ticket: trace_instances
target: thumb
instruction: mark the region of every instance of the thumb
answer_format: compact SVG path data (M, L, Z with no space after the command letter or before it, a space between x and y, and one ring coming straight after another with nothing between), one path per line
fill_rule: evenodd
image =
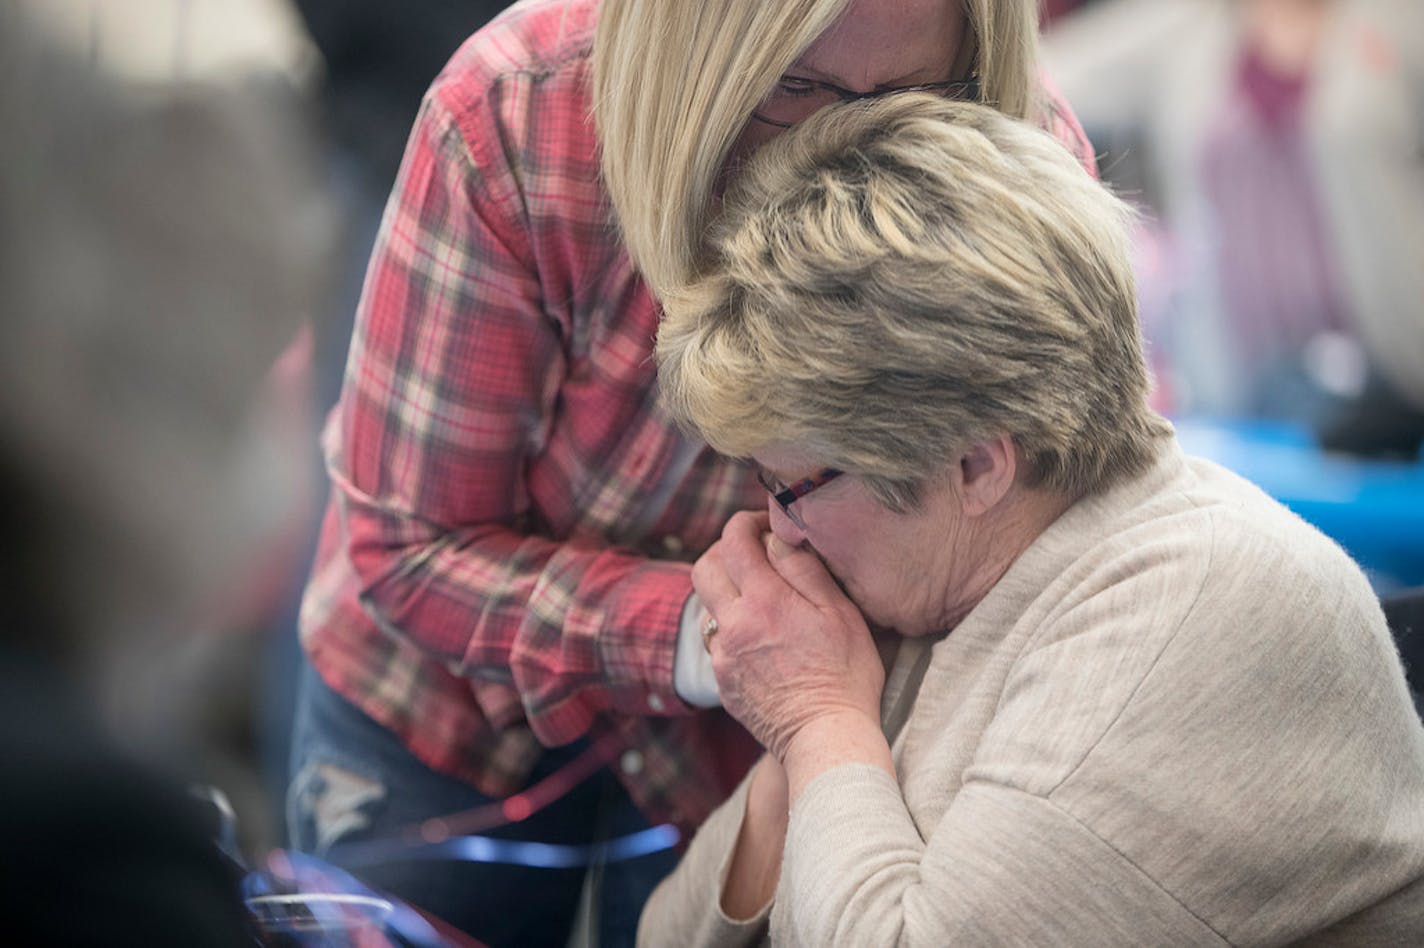
M818 606L827 606L840 601L848 601L837 583L818 556L805 547L792 546L771 533L766 533L766 548L768 560L783 580L807 600Z

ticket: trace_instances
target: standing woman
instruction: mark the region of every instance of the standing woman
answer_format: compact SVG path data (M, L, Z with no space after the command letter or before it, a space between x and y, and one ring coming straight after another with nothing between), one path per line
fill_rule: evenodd
M751 473L686 436L657 403L652 348L660 314L657 291L686 277L723 184L750 151L826 103L915 87L980 100L1047 126L1091 169L1091 152L1068 108L1043 86L1037 71L1035 0L605 0L535 0L517 5L465 44L426 94L373 252L341 396L324 436L333 492L301 618L308 663L299 700L288 814L295 846L327 856L492 944L563 944L583 881L581 871L413 859L362 865L358 844L421 827L427 840L464 827L435 819L523 791L587 751L609 765L547 806L537 792L519 801L533 816L494 834L572 845L669 821L687 833L724 797L755 748L719 711L715 684L698 632L704 611L691 592L689 561L714 541L731 513L761 502ZM669 853L609 864L601 871L603 945L630 942L642 900L673 861Z

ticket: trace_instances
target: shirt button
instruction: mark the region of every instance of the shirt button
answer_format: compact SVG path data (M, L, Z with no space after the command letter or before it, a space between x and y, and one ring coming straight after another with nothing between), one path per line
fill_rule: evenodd
M623 753L620 759L620 767L624 774L631 776L640 773L644 765L643 755L639 751L631 749Z
M682 552L684 548L684 544L681 538L675 535L668 535L662 538L662 545L665 551L672 554L678 554Z
M666 703L659 694L651 694L648 698L648 706L654 713L660 713L666 710Z

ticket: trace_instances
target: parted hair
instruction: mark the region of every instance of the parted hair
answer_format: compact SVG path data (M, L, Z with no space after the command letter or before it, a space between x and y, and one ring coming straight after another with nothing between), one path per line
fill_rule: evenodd
M1045 132L985 107L918 94L903 94L826 109L761 149L729 191L695 279L668 294L656 349L662 398L673 414L725 454L747 457L772 444L802 447L825 463L859 476L892 510L913 507L923 484L973 442L1007 433L1021 452L1026 484L1081 497L1145 469L1170 426L1146 405L1149 383L1142 353L1129 255L1130 208L1088 175L1064 147Z
M849 7L852 0L604 0L600 7L593 52L593 112L599 142L602 173L625 245L655 294L687 280L714 209L712 199L733 146L752 113L803 51ZM1042 106L1037 69L1037 0L944 0L963 5L967 18L964 48L954 65L979 76L983 101L1014 117L1037 119Z

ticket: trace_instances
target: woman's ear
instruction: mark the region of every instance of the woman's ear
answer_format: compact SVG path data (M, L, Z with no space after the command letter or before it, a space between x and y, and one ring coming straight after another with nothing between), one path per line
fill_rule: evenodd
M968 516L978 516L991 510L1008 494L1014 483L1017 465L1017 451L1010 436L1001 435L996 438L971 444L959 460L960 490L964 511Z

